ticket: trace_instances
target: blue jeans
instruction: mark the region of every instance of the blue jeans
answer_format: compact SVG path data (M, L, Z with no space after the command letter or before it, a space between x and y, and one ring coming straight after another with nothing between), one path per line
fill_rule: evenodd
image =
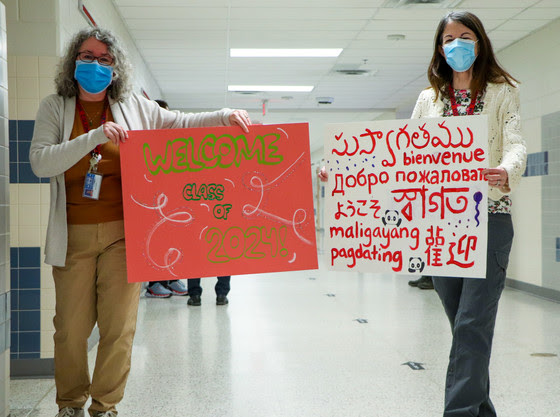
M216 295L222 295L226 296L230 290L230 280L231 276L219 276L216 283L215 288ZM192 279L188 279L188 290L189 296L197 295L200 296L203 290L200 284L201 278L194 278Z
M433 277L434 287L441 300L450 323L453 337L446 380L444 417L496 417L496 412L489 396L489 365L498 304L505 283L506 273L514 233L510 214L488 214L488 242L486 279L475 279L443 277Z

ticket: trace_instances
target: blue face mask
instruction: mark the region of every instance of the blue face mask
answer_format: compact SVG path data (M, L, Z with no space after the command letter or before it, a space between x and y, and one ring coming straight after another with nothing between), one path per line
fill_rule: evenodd
M97 94L103 91L111 84L113 76L113 67L101 65L95 61L90 63L78 60L77 59L74 77L86 92L92 94Z
M472 66L476 58L475 49L476 41L457 38L449 43L444 45L443 48L446 60L449 66L456 72L465 72Z

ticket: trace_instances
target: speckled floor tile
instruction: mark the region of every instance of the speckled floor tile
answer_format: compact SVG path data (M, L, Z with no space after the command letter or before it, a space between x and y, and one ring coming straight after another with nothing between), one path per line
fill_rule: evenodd
M420 291L407 285L409 277L337 272L322 270L233 277L229 306L215 306L214 279L203 280L202 307L186 306L187 297L174 297L164 300L141 298L130 376L125 397L119 406L119 416L278 417L434 417L442 415L443 389L451 338L449 325L435 291ZM500 305L491 368L492 396L500 417L558 417L560 406L560 358L531 356L535 353L560 354L560 305L506 288ZM36 384L35 405L26 404L25 381L12 381L12 405L15 413L35 408L30 417L55 416L54 390L46 384ZM92 351L89 358L92 364L96 353Z

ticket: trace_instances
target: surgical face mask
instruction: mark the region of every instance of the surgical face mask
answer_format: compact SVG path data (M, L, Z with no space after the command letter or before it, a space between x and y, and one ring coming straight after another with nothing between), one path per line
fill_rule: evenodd
M77 59L74 77L86 92L92 94L97 94L103 91L111 84L113 76L113 67L98 64L96 61L90 63L78 60Z
M465 72L472 66L476 58L475 47L476 41L457 38L449 43L444 45L443 48L446 60L449 66L456 72Z

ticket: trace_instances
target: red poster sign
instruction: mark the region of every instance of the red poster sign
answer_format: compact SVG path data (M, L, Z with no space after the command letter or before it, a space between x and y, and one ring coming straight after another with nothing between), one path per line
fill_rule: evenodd
M129 132L129 139L121 148L122 179L128 276L129 282L134 282L295 270L317 269L317 262L308 131L308 124L251 126L247 135L237 127L224 127L137 131Z

